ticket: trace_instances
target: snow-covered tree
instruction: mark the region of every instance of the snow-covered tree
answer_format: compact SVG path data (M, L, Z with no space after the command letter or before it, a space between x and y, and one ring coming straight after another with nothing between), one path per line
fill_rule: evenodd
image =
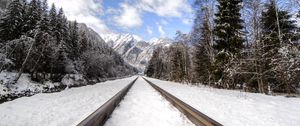
M79 34L78 25L77 21L72 22L74 23L69 23L69 40L67 40L67 45L69 49L70 53L69 51L69 55L70 59L74 60L78 60L77 59L79 55L79 40L80 36Z
M24 19L23 18L24 12L24 8L20 1L18 0L13 0L9 5L6 12L4 13L3 17L0 18L0 40L5 41L3 42L7 41L20 38L22 34L23 24Z
M242 0L218 0L219 5L217 5L218 9L218 12L214 15L216 16L215 21L216 25L214 29L215 40L215 44L214 47L217 51L215 64L217 69L215 70L214 74L217 80L221 83L223 87L229 88L233 88L229 86L232 82L225 79L233 79L224 71L231 71L229 66L230 62L234 59L236 60L238 57L239 52L243 49L243 43L244 41L242 29L243 29L243 21L241 18L241 13L240 13L242 6Z
M265 83L272 87L272 89L278 88L279 83L279 79L274 77L274 73L278 73L274 71L280 64L274 62L282 60L279 51L281 49L285 46L289 47L288 45L293 43L298 38L295 36L296 24L295 26L295 21L291 20L291 15L286 11L279 10L277 6L277 4L274 0L270 0L268 4L266 4L266 9L267 10L263 11L261 20L262 26L262 41L263 47L262 51L263 53L262 57L264 66L262 70L263 70L263 74L264 82L262 83ZM267 89L266 84L264 88L265 90Z
M25 24L24 25L24 30L23 28L24 32L25 32L32 37L34 37L35 32L34 34L36 27L37 29L37 24L40 22L42 14L41 8L41 4L40 0L34 0L30 1L30 2L27 7L26 13L24 19Z
M212 24L210 20L211 19L210 15L211 11L210 12L211 9L202 3L204 1L202 1L197 0L195 4L196 9L196 13L194 21L194 27L193 25L192 35L194 46L194 70L196 74L195 78L196 78L197 82L200 82L204 84L208 84L210 85L214 82L213 75L214 54L213 43L213 35Z
M274 73L275 74L274 79L278 80L277 81L272 83L271 87L275 90L279 90L277 89L283 90L288 93L293 93L297 92L297 87L300 81L299 74L300 76L300 67L299 69L300 63L300 51L298 47L290 44L286 44L279 49L278 52L271 61L270 65L274 67L271 68L272 73Z
M45 0L42 2L41 9L41 21L39 22L37 28L38 26L39 30L46 32L50 34L50 28L49 24L50 26L50 21L48 11L48 7L47 0Z
M159 78L163 77L162 76L162 74L166 74L167 73L163 73L163 69L164 65L160 55L161 55L162 51L162 48L160 47L156 49L155 49L152 55L152 57L149 62L147 67L146 70L145 74L150 77Z
M69 39L68 28L68 22L64 14L64 12L62 8L60 8L58 13L55 19L56 19L56 23L54 29L52 30L56 33L55 34L57 40L57 44L63 43L62 42L66 44L66 43ZM51 26L51 23L50 24Z

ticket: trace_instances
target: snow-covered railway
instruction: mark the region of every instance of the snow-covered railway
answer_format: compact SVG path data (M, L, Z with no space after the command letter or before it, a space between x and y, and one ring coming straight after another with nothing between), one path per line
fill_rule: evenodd
M145 78L142 78L146 81L157 91L176 107L176 108L187 116L187 118L196 125L199 126L221 126L223 125L216 121L204 114L187 104L182 101L166 91L161 88Z
M135 79L123 89L94 112L81 122L77 126L94 126L105 125L109 126L144 125L144 126L151 125L183 125L188 126L192 125L201 126L222 126L221 124L212 119L170 94L146 79L138 77Z
M77 125L80 126L97 126L105 124L106 120L110 117L111 114L114 110L119 104L124 97L135 82L138 78L138 77L131 82L124 88L115 95L105 103L99 108L82 121Z

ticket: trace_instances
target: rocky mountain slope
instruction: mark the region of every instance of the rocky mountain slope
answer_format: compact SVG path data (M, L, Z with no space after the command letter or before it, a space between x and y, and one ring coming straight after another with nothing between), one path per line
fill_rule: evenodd
M99 57L102 57L102 63L98 64L101 66L101 64L104 68L109 70L103 70L106 71L111 71L109 72L105 72L101 74L107 74L107 76L111 76L111 75L119 77L119 76L132 75L137 73L137 69L132 66L125 61L124 60L121 55L112 48L103 40L99 34L87 26L86 24L81 23L77 26L79 26L79 31L81 35L83 32L87 35L88 41L92 42L91 45L94 49L99 50L99 54L97 55L102 55Z
M144 41L137 37L133 35L129 34L102 34L101 36L106 43L116 51L123 57L125 61L139 69L140 72L144 71L145 67L152 56L152 54L155 48L169 46L172 42L172 40L167 38L154 39L149 41L149 42Z

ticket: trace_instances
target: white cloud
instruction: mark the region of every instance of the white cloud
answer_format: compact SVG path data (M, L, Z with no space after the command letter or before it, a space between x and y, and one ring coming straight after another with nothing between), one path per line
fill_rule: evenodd
M188 15L192 15L192 9L190 5L187 0L126 0L121 4L120 5L121 9L109 10L108 12L114 12L115 14L115 10L119 10L119 13L114 16L114 22L115 22L120 26L127 29L128 28L135 28L140 26L143 24L143 20L141 18L143 14L143 12L150 12L162 17L172 17L183 18L183 17ZM166 25L169 23L165 20L162 20L161 24Z
M145 11L152 12L160 16L167 17L182 17L184 13L191 13L192 11L192 9L188 2L188 0L139 0L138 5L139 8Z
M123 3L122 5L121 3L122 10L121 8L120 15L115 16L114 19L116 23L120 26L124 28L132 28L140 26L144 23L143 22L141 18L141 12L136 8L127 4L128 3Z
M153 33L152 28L149 26L147 26L147 33L150 35L154 34Z
M48 3L50 7L52 3L55 3L56 7L60 8L61 6L64 10L66 15L69 20L77 20L78 22L87 24L89 27L93 28L96 32L101 33L105 33L110 32L105 23L99 18L103 13L102 0L48 0Z
M166 32L164 31L162 26L160 25L158 25L158 30L160 34L161 37L166 37Z

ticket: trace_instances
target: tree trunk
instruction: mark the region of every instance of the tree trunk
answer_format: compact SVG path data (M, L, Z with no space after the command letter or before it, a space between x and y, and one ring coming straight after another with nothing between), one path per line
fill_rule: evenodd
M33 44L34 46L35 42L33 39L31 46L30 44L30 47L26 56L25 60L24 60L20 69L16 77L15 76L15 81L14 79L13 84L17 83L17 82L21 76L25 67L26 64L33 49Z

